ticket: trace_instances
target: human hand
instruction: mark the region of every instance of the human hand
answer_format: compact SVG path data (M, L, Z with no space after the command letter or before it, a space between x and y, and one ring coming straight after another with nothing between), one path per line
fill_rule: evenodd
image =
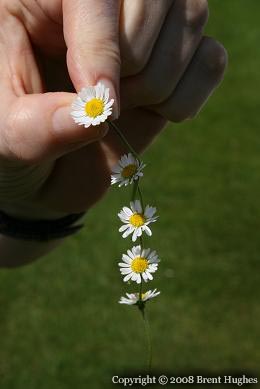
M1 1L1 29L0 42L2 78L1 83L2 102L1 109L0 151L2 187L0 197L2 209L17 215L53 218L88 209L104 194L109 185L110 168L123 152L122 146L116 136L111 131L106 135L107 125L87 129L75 125L70 117L70 106L75 97L73 87L79 91L82 87L95 84L100 80L110 87L111 93L116 100L115 112L119 112L119 101L121 105L119 125L137 151L143 150L164 126L167 119L179 122L192 116L198 111L222 78L226 62L226 54L222 46L211 38L202 38L203 28L207 19L207 4L205 0L165 0L161 2L154 0L123 0L121 6L119 0L46 0ZM120 69L121 73L121 96L119 96Z

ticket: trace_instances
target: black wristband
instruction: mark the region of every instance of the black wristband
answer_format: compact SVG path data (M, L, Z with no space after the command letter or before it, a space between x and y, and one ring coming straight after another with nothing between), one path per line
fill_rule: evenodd
M82 228L84 224L77 225L73 225L76 221L80 219L84 214L84 213L71 214L62 218L54 220L27 220L19 219L9 215L2 211L0 211L0 234L6 235L17 239L37 241L47 241L55 239L59 239L73 234Z

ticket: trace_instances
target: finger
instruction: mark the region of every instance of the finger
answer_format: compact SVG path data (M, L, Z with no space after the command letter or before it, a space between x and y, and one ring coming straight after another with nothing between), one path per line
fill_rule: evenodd
M184 76L171 96L164 103L150 107L156 112L171 121L178 122L194 117L201 109L214 90L220 83L223 77L227 63L227 52L223 46L212 38L204 37L194 58Z
M176 0L168 15L152 54L148 64L144 70L139 75L123 80L122 97L122 107L154 104L165 100L173 91L192 58L198 46L202 36L203 29L207 21L208 15L208 8L206 0Z
M167 14L174 1L175 0L165 0L161 2L157 0L124 0L122 4L121 12L120 44L122 65L121 74L124 77L139 73L145 66L149 58L164 21Z
M88 128L76 125L70 116L71 108L71 104L75 98L75 94L62 92L60 93L52 93L25 95L18 98L12 98L8 107L2 107L2 115L3 121L1 125L0 138L0 155L10 160L19 161L26 163L38 163L48 159L55 159L66 153L83 145L93 142L103 137L107 131L107 125L97 126L92 126Z
M91 85L95 85L100 81L110 88L110 94L115 100L114 116L118 116L119 106L119 88L120 66L119 33L119 22L120 0L63 0L64 33L65 39L68 48L67 55L68 70L75 87L78 91L83 87Z

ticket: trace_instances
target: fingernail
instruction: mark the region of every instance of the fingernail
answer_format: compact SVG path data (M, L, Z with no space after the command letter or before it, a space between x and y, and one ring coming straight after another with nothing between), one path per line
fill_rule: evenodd
M112 113L111 117L113 121L114 120L118 119L120 110L120 106L119 101L118 94L114 87L113 83L109 80L104 78L100 79L97 81L101 83L107 88L109 88L109 99L114 99L114 103L112 107Z

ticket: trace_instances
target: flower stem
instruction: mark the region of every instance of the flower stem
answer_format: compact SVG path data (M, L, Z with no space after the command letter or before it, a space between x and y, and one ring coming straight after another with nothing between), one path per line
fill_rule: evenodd
M145 330L147 343L147 370L149 374L151 372L152 360L152 346L150 330L149 322L147 316L145 312L145 305L143 305L140 309L144 323Z
M139 184L137 188L137 189L141 204L143 213L144 213L144 205L143 198Z
M110 126L111 127L112 127L120 138L123 143L127 148L135 157L140 163L140 159L138 155L131 145L129 143L119 128L113 122L108 120L109 121L107 121Z
M142 301L142 277L141 280L139 291L139 301Z
M143 248L143 238L141 235L139 238L141 248Z
M135 182L134 180L133 187L133 188L131 200L134 201L135 201L136 197L136 194L139 186L138 185L138 180L136 180Z

